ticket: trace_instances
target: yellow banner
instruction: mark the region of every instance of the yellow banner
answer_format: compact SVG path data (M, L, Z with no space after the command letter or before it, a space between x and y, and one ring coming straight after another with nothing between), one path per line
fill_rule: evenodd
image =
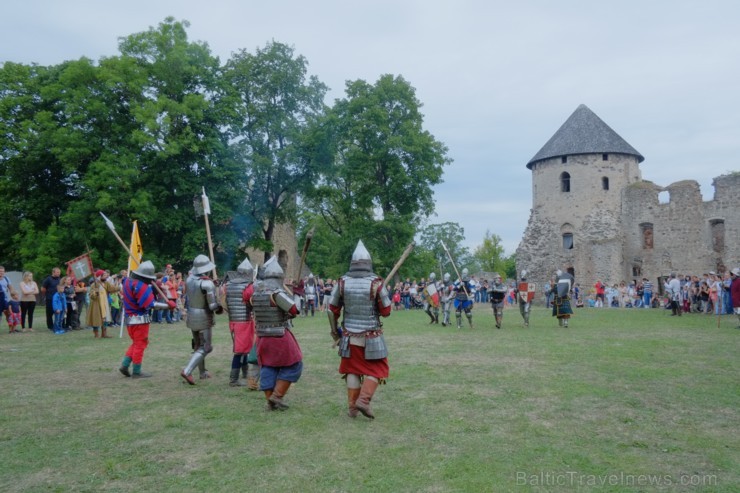
M138 268L143 256L143 250L142 245L139 234L138 226L138 222L134 220L133 227L131 237L130 250L135 260L129 256L129 261L128 268L129 272L130 272Z

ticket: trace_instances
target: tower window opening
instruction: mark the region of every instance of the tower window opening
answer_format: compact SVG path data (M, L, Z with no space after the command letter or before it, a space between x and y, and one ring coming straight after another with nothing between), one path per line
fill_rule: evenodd
M561 159L561 163L567 163L567 156L562 156Z
M609 190L609 178L607 177L602 177L602 189L605 190Z
M561 190L562 192L566 192L567 193L571 191L570 180L570 174L566 172L563 172L560 176Z
M603 153L605 154L602 154L602 160L604 161L608 161L608 159L609 155L607 153Z
M725 224L723 219L717 219L710 221L711 236L712 248L714 252L718 253L722 253L725 247Z
M565 233L562 235L563 241L563 248L567 250L573 249L574 245L573 238L573 234L571 233Z

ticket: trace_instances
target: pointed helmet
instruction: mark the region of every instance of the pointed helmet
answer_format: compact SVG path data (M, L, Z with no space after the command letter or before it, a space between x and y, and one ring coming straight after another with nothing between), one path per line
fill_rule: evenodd
M368 251L361 240L359 240L355 250L351 256L350 271L363 271L372 272L372 260Z
M241 278L245 278L251 281L253 277L254 273L254 269L248 258L245 258L243 262L237 267L237 271Z
M436 278L436 274L433 272L429 274L429 279L430 281L434 281Z
M262 266L258 270L262 280L261 285L261 289L272 290L279 290L283 289L284 272L278 261L277 257L273 256Z
M194 260L192 269L192 273L198 275L210 272L215 268L215 263L214 265L206 255L200 254Z

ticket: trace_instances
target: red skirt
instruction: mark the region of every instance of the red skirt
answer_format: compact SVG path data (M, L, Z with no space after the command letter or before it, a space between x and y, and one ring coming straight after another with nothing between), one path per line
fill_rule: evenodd
M254 327L254 321L236 322L229 322L229 327L233 337L233 350L234 354L248 354L253 346L255 330Z
M281 367L290 366L302 360L302 353L297 341L291 331L286 329L285 334L281 337L259 337L257 341L257 351L258 361L260 365L275 367Z
M350 345L350 358L341 358L339 369L339 373L344 374L351 374L371 376L381 379L386 379L389 375L389 367L387 358L376 360L366 360L364 356L364 347L358 346Z

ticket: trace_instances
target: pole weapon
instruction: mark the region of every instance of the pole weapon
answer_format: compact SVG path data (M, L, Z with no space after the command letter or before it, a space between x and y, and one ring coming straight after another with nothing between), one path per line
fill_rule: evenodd
M386 277L383 283L385 284L386 281L391 279L395 276L397 272L408 257L415 246L415 241L412 241L405 249L401 256Z
M210 213L210 205L209 200L206 194L204 186L202 189L202 201L208 243L210 258L211 262L214 264L213 273L214 281L218 279L215 265L215 261L213 249L213 245L210 230L209 220L208 217Z
M315 226L308 231L304 244L297 274L297 278L300 279L303 266L304 265L308 249L309 249L315 229Z
M128 254L130 258L136 260L136 259L127 245L123 241L115 230L115 226L100 210L100 214L104 219L108 228L113 234L124 249ZM159 286L153 281L151 284L155 289L159 295L166 300L167 296L163 292Z
M460 281L464 291L467 297L470 298L470 295L464 282L462 276L461 276L451 255L450 252L442 240L440 242L448 257Z

